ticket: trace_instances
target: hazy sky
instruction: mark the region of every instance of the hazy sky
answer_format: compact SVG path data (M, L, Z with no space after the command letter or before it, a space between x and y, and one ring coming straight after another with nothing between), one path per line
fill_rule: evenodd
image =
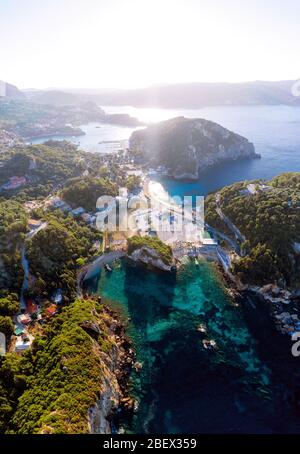
M233 82L237 81L295 79L300 77L300 0L104 0L0 0L0 79L13 83L22 88L29 87L43 88L48 87L118 87L130 88L162 83L206 81L211 82L220 81Z

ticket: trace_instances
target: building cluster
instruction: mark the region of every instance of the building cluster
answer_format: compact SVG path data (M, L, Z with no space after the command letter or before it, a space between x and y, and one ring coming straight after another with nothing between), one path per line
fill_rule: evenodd
M36 324L43 324L45 320L50 318L57 313L59 304L63 302L63 297L61 289L57 289L53 294L49 303L43 307L32 298L25 299L25 305L20 314L13 317L14 325L14 332L16 339L13 350L20 353L30 348L34 339L34 329Z
M21 145L21 140L12 132L2 129L0 129L0 153L3 152L7 151L7 150L16 146Z
M9 179L6 183L2 185L1 189L6 190L13 190L25 185L27 182L27 180L25 176L13 176L9 178Z
M85 209L81 207L78 207L74 209L67 203L57 196L49 199L44 207L48 208L52 207L52 208L61 210L63 212L69 213L73 216L79 218L81 218L86 224L90 225L94 225L96 222L96 215L92 213L87 213Z
M260 192L267 192L273 189L271 187L264 184L261 184L249 183L246 188L240 191L241 196L242 195L251 196L256 194Z

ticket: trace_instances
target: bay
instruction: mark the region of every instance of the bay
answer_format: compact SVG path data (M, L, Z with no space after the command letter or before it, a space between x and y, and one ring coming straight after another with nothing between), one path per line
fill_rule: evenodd
M197 266L189 260L174 274L151 272L140 266L122 259L114 264L111 274L100 270L98 275L85 284L90 293L100 294L105 302L122 311L131 321L127 332L133 340L138 360L143 366L140 372L132 371L130 387L138 405L135 414L124 412L118 415L117 424L127 433L291 433L300 431L300 421L294 411L288 393L294 393L295 370L299 367L290 352L290 343L279 338L262 307L245 302L237 307L227 294L220 274L213 265L204 261ZM217 350L204 349L203 339L213 339L217 345ZM198 329L200 325L206 325L207 333L201 333Z

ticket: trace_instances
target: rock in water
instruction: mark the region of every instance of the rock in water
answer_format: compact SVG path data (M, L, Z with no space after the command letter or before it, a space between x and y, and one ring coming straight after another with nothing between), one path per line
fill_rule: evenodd
M129 148L136 162L145 163L154 168L161 166L165 167L169 175L177 179L198 179L199 173L205 170L209 167L225 161L233 161L239 159L248 159L261 157L255 151L254 145L245 138L228 130L213 122L203 119L190 119L184 117L180 117L151 125L144 129L136 131L130 137Z

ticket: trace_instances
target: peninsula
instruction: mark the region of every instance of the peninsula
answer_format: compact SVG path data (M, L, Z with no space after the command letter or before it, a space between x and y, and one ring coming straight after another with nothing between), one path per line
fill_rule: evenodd
M129 144L130 151L135 161L154 168L163 168L168 175L178 179L189 179L193 180L198 179L200 172L204 171L209 167L219 164L225 161L232 161L240 159L251 159L260 157L255 151L254 145L245 138L228 130L213 122L202 119L190 119L183 117L178 117L166 121L151 125L145 129L135 131L131 136Z

